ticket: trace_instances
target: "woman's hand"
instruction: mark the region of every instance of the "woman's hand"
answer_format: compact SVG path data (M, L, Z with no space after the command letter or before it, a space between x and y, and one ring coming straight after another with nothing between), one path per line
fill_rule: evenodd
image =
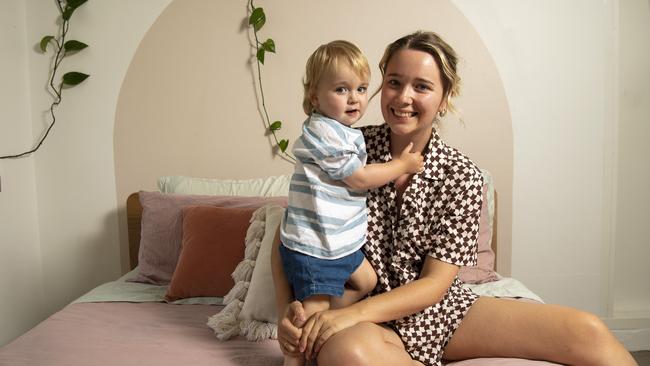
M303 306L299 301L293 301L286 306L284 313L278 320L278 341L283 354L294 357L298 357L301 353L299 349L299 343L302 333L303 335L302 327L306 322Z
M300 338L300 351L304 352L306 359L310 359L316 356L322 347L330 337L340 331L352 326L356 325L359 321L355 310L348 307L343 309L329 310L315 313L308 319L302 330L302 335Z

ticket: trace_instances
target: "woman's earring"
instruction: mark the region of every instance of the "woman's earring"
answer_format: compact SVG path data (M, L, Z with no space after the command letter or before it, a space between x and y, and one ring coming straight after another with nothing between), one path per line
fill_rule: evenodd
M445 116L447 111L446 109L443 109L439 111L438 114L440 118L444 117Z

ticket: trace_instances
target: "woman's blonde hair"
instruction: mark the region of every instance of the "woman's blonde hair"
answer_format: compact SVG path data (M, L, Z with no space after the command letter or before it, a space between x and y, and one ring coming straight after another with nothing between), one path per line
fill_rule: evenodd
M446 98L447 104L447 108L452 111L456 111L450 99L459 95L460 91L460 77L457 72L458 57L454 49L437 34L429 31L418 31L407 35L395 41L388 45L379 63L379 67L383 78L388 64L393 55L399 50L408 49L421 51L430 54L436 62L439 69L443 88L443 98ZM373 95L374 96L381 90L381 86Z
M368 62L366 58L357 46L347 41L341 40L336 40L320 46L311 54L307 61L305 75L303 82L304 91L303 104L303 110L307 115L311 115L313 108L311 101L311 97L315 91L321 79L326 73L335 71L343 64L349 66L359 76L364 79L370 78L370 70Z

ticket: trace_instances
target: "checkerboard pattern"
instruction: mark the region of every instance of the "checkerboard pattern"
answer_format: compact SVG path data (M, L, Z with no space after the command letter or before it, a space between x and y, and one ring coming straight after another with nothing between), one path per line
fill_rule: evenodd
M399 205L398 193L393 183L370 191L367 199L368 211L368 233L364 251L378 275L378 284L374 293L383 293L417 279L427 256L460 266L476 265L477 256L477 243L483 180L480 170L465 156L442 142L435 131L424 153L426 170L413 176L403 194ZM478 296L462 287L457 277L441 301L422 311L389 324L400 336L411 356L427 365L441 365L443 349ZM368 163L380 163L390 161L390 131L387 125L363 127L368 154Z

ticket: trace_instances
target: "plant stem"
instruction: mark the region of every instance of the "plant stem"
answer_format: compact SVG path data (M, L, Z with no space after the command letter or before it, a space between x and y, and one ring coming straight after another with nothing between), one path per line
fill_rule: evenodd
M65 48L64 50L65 39L69 26L69 21L62 18L63 22L59 39L54 39L57 49L54 60L54 63L49 84L49 88L55 95L55 99L49 108L52 120L43 136L34 148L19 154L12 155L0 156L1 159L19 158L36 152L41 146L55 124L56 120L54 109L62 102L62 89L63 83L61 82L58 89L54 86L54 80L59 67L65 55ZM63 10L61 3L61 0L57 0L57 5L62 16Z
M261 67L259 59L256 58L257 70L257 74L262 107L265 118L264 121L268 129L271 133L278 147L279 147L279 141L275 132L275 131L270 128L271 125L265 102L264 90L261 75ZM280 150L281 156L286 159L295 164L296 160L293 156L285 151ZM260 44L258 37L257 32L253 27L253 31L255 40L255 44L256 56L259 49ZM251 13L255 8L253 4L253 0L249 0Z

